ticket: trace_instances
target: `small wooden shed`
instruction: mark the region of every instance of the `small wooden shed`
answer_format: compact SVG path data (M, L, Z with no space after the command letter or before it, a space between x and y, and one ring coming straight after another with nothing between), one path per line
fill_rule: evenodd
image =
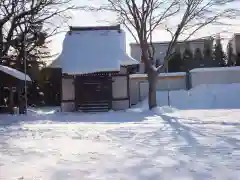
M26 79L27 83L31 82L31 78L23 73L17 70L7 66L0 65L0 75L1 79L0 84L0 101L1 99L0 106L0 112L4 112L4 113L8 112L12 113L13 112L13 108L14 106L21 107L20 109L24 111L26 109L24 101L24 89L25 81ZM19 112L22 113L24 112Z
M117 26L85 27L70 27L69 31L66 35L63 44L62 54L49 66L53 68L61 68L62 72L62 91L61 95L62 99L61 106L63 111L107 111L111 109L116 110L120 110L130 108L129 75L133 70L138 68L138 62L129 56L126 52L126 46L125 33L118 24Z

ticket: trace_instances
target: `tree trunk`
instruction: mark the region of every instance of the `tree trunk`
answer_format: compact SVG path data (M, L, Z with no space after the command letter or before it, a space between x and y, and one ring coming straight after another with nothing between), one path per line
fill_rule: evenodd
M1 26L0 28L0 58L2 58L3 54L3 31Z
M148 102L149 108L150 110L156 107L157 107L156 87L158 75L158 71L154 64L152 59L149 53L148 49L149 47L147 41L144 41L147 39L145 38L146 39L140 42L142 53L142 59L144 63L146 74L147 72L149 86L148 97Z
M156 87L157 87L158 73L153 69L152 69L148 71L148 76L149 88L149 92L148 99L149 109L153 109L153 108L157 107L157 103L156 90L157 90Z
M23 88L23 82L20 86L19 84L18 91L18 102L19 110L19 114L25 114L26 110L24 99L24 88L23 90L24 86Z

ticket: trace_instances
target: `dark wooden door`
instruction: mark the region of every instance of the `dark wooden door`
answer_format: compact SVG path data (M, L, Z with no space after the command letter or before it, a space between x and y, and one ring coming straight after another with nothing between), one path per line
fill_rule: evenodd
M78 109L84 111L106 111L110 109L111 109L112 95L112 78L108 76L92 76L88 75L90 76L77 76L75 80L75 90L76 104Z

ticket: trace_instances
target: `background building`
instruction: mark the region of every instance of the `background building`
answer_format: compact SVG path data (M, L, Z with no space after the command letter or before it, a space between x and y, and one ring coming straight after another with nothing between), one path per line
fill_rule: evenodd
M236 55L240 53L240 33L235 33L232 38L229 42L230 43L231 43L233 50L233 54L234 54Z
M193 40L185 41L179 41L177 44L176 48L178 48L182 55L186 48L190 49L194 54L195 49L199 48L203 55L203 52L205 44L207 44L211 46L212 48L214 41L214 39L210 37L211 38L202 38ZM155 47L155 52L154 59L157 64L162 64L168 48L168 46L170 42L168 41L166 42L153 42L153 46ZM141 52L140 45L136 43L131 43L130 45L130 49L131 57L132 57L137 60L141 61Z
M232 49L231 55L232 57L230 58L232 62L231 63L231 64L236 65L238 65L239 67L240 63L240 33L235 33L231 39L228 44L228 49L230 45Z

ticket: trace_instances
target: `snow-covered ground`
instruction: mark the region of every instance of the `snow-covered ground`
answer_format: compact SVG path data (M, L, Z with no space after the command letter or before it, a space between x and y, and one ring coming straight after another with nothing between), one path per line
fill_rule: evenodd
M18 179L33 180L148 180L238 180L240 176L240 109L240 85L216 85L214 86L203 86L187 92L170 92L172 107L163 106L150 111L146 110L146 100L136 107L124 112L114 112L93 114L61 113L54 110L31 110L28 116L14 116L0 115L0 180L14 180ZM158 92L159 104L166 105L166 96L164 92Z

